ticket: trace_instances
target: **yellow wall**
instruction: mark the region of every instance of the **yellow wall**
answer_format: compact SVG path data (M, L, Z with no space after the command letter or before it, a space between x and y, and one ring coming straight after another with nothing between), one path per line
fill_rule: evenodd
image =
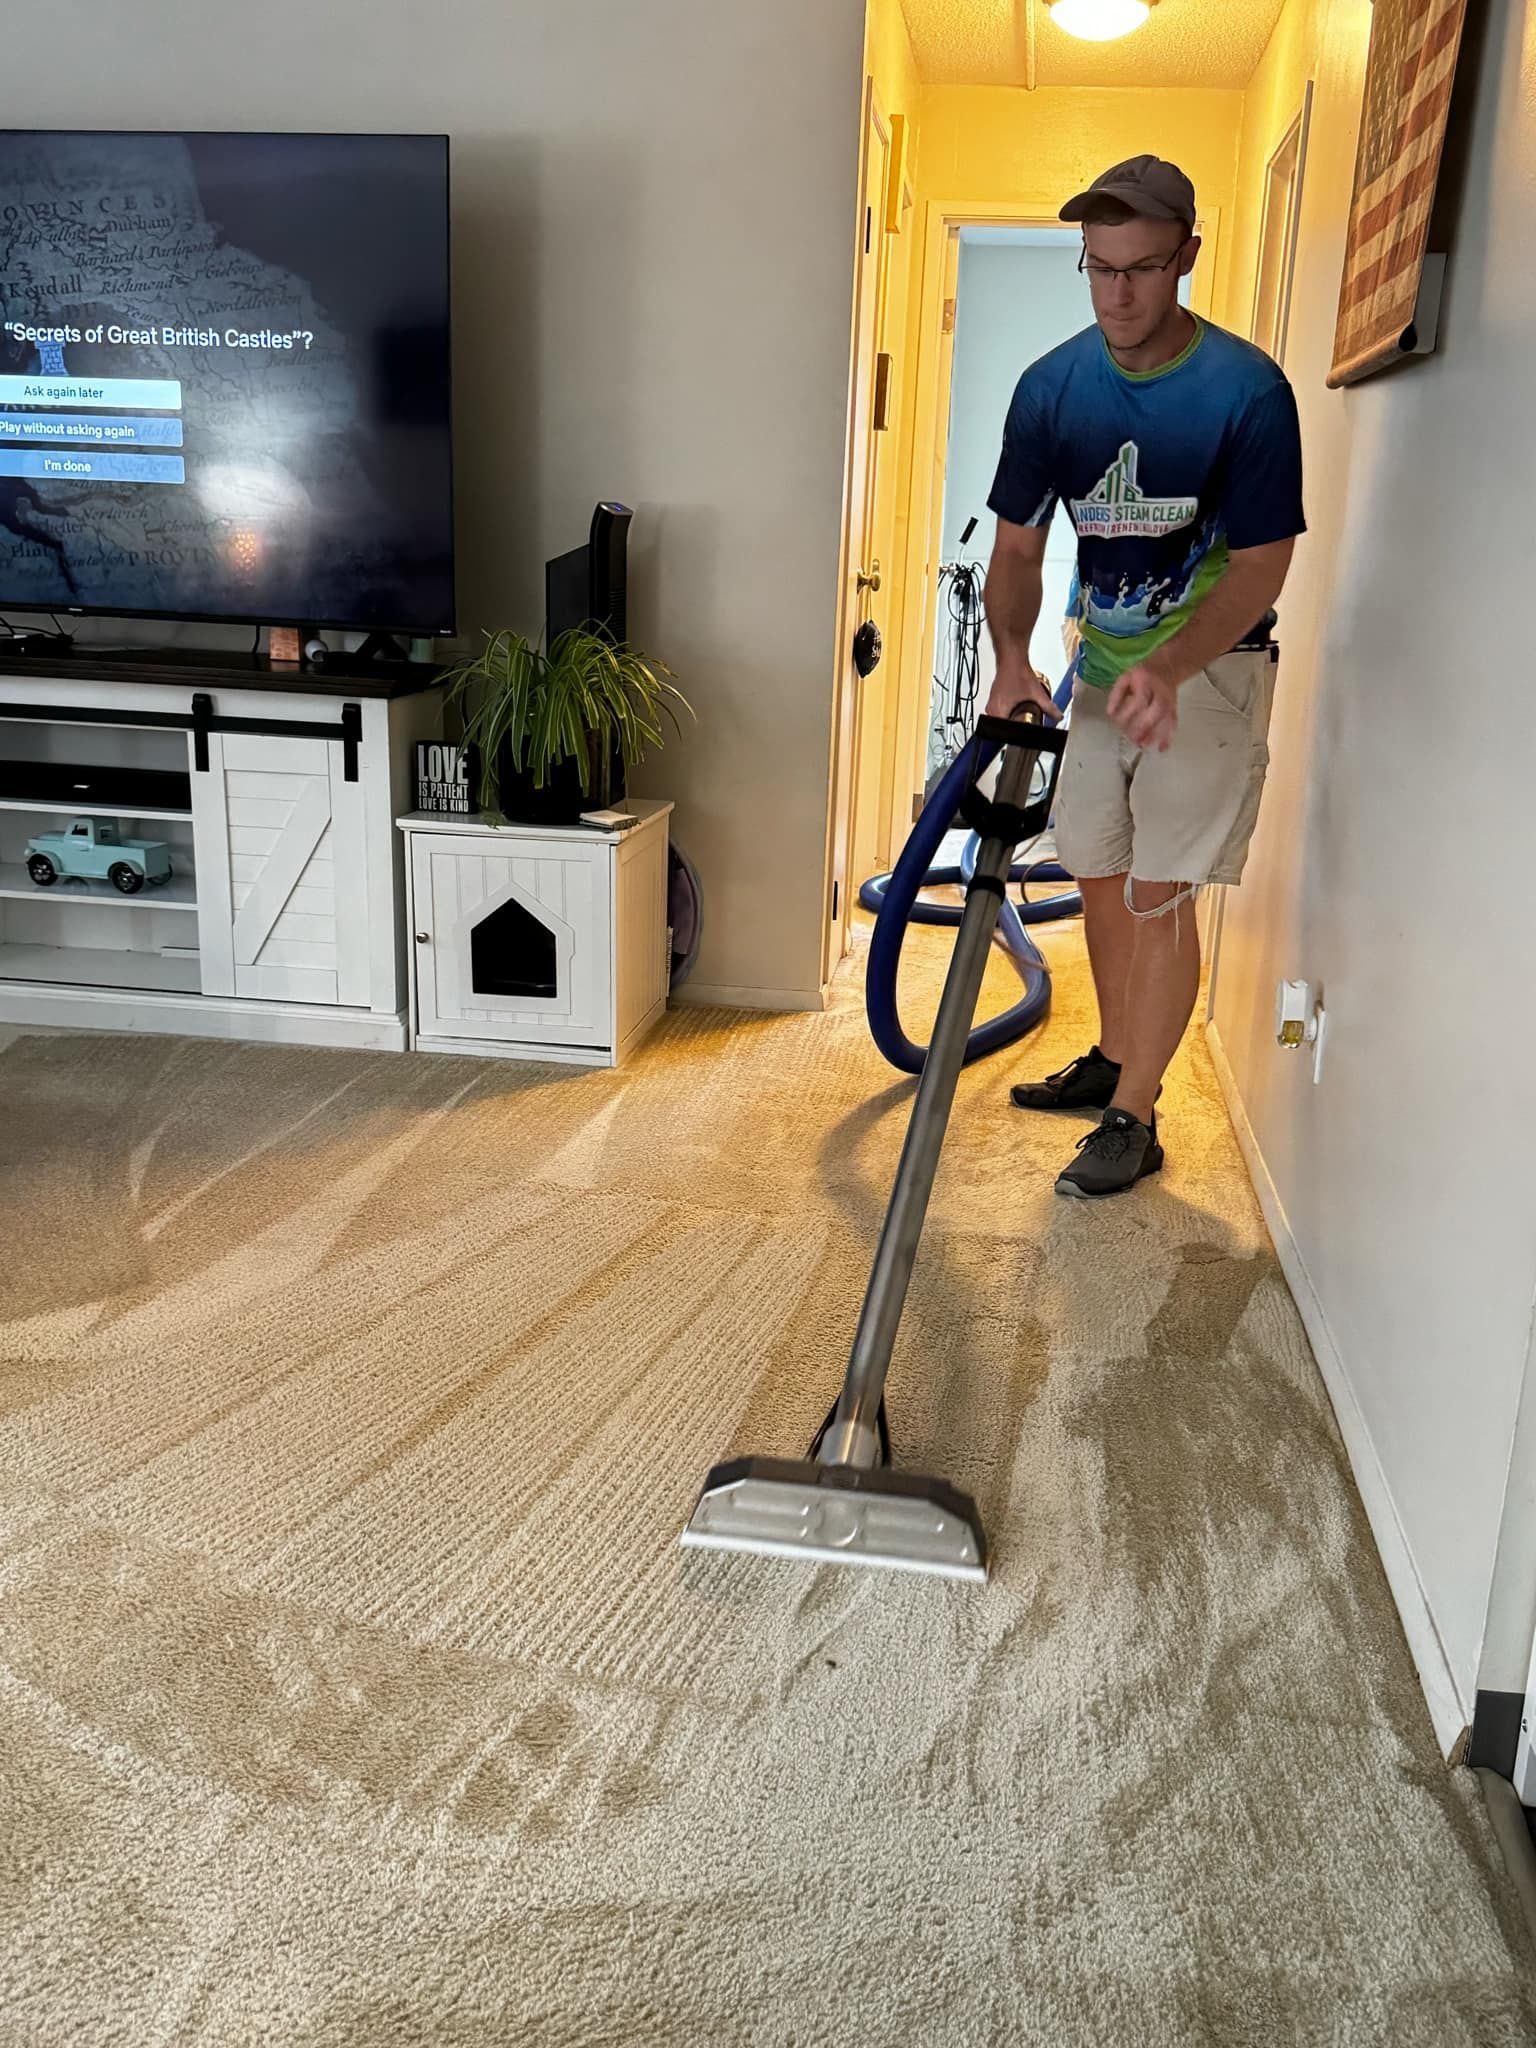
M1300 110L1308 77L1314 73L1321 30L1319 0L1292 0L1283 13L1260 66L1244 95L1232 232L1228 237L1223 321L1235 331L1247 333L1252 313L1267 159ZM1349 186L1347 181L1335 196L1334 211L1341 229Z
M1224 227L1233 206L1244 95L1239 92L1213 89L1163 90L1056 88L1031 92L1009 87L928 87L922 101L923 149L919 170L921 199L1038 201L1042 214L1052 218L1061 203L1115 161L1147 151L1178 161L1193 180L1201 207L1219 209ZM1225 252L1217 247L1217 295Z
M866 49L867 70L874 77L877 96L886 114L915 115L921 89L910 40L900 0L869 0Z

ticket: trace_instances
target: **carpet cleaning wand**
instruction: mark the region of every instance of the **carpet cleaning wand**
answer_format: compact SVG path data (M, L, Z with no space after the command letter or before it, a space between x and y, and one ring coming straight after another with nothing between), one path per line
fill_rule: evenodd
M988 1546L977 1508L969 1496L939 1479L891 1470L883 1391L1015 846L1046 829L1066 733L1043 726L1033 708L1011 720L981 718L972 747L974 763L961 814L982 839L841 1394L804 1461L745 1456L712 1468L681 1541L684 1546L899 1569L985 1582ZM975 786L1001 747L1005 750L993 800ZM1042 796L1028 800L1041 757L1049 764Z

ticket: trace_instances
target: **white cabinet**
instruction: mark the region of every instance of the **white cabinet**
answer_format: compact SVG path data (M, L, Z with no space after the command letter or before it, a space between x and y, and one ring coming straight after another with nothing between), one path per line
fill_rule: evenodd
M36 674L0 670L0 1021L404 1050L407 1040L403 854L393 821L410 797L413 743L436 733L441 693L406 673L306 678L225 671L200 657L81 657ZM170 849L171 879L162 887L123 896L107 883L66 879L36 888L25 864L29 836L60 831L80 814L115 822L119 836L158 839Z
M413 1043L422 1050L448 1050L606 1066L620 1063L665 1009L670 972L666 924L667 826L671 804L635 801L623 807L640 821L622 833L571 827L492 826L481 821L408 816L400 820L407 847L413 994Z

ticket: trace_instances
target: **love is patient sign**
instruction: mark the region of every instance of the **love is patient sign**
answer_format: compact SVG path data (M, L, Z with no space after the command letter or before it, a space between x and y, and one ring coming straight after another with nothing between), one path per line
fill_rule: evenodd
M473 793L477 779L474 747L440 742L421 742L416 744L416 808L419 812L449 815L468 815L474 810Z

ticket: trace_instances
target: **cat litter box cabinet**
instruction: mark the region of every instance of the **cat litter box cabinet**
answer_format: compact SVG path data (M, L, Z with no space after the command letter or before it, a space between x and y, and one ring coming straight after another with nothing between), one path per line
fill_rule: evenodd
M670 948L666 922L669 801L630 800L622 808L637 821L626 829L489 823L482 819L412 813L396 820L405 838L411 984L411 1043L417 1049L610 1067L628 1057L665 1010L670 976Z

